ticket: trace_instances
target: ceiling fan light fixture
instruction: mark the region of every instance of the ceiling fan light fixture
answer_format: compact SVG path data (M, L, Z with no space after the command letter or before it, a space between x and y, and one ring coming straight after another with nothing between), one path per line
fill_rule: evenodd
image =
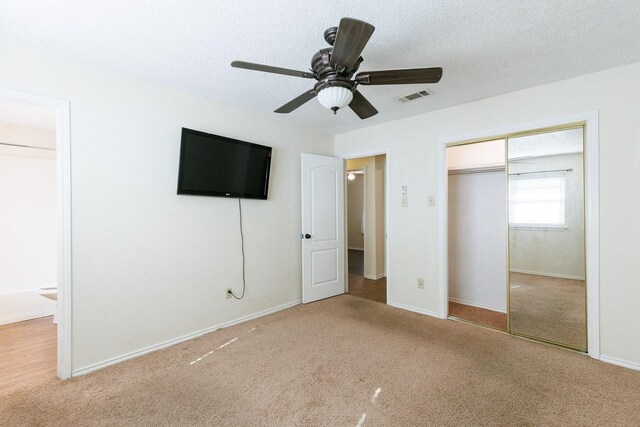
M361 55L375 29L373 25L357 19L345 17L341 19L338 27L332 27L324 32L325 41L332 47L320 49L311 57L311 67L309 71L303 71L241 61L232 61L231 67L316 80L313 89L306 91L274 111L276 113L290 113L317 96L320 104L335 113L340 109L348 106L362 121L379 113L357 88L360 85L368 86L410 84L425 84L438 83L442 76L442 67L437 67L357 72L364 59Z
M344 108L350 104L353 99L353 92L348 88L340 86L329 86L319 91L317 96L319 101L322 106L335 112L336 113L338 109Z

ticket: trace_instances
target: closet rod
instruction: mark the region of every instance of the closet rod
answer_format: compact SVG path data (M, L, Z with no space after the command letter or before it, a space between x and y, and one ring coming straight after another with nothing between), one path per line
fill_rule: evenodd
M24 148L37 149L51 151L56 151L56 149L54 148L50 148L33 146L17 144L13 144L0 142L0 145L18 147Z
M529 172L515 173L511 173L508 175L517 175L534 174L539 173L558 172L571 172L574 170L571 168L567 169L558 169L554 170L536 171Z
M462 169L452 169L448 171L448 175L455 175L476 174L481 173L502 172L506 171L503 165L502 167L482 167Z

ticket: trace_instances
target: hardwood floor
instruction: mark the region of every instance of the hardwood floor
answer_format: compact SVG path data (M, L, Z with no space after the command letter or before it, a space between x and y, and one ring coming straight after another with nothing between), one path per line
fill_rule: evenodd
M377 280L373 280L367 279L362 276L353 274L349 274L349 293L347 294L383 303L387 303L386 292L386 278L382 278Z
M386 304L387 300L386 291L386 278L375 280L367 279L363 277L364 269L364 252L359 250L355 250L349 249L349 262L348 287L349 289L348 294L374 301L381 302Z
M52 322L51 316L0 326L0 395L16 390L23 387L37 384L56 377L57 339L57 327Z
M349 274L353 274L363 276L364 274L364 251L360 250L348 249L348 270Z
M449 301L449 315L461 319L469 321L503 331L507 330L507 314L499 312Z

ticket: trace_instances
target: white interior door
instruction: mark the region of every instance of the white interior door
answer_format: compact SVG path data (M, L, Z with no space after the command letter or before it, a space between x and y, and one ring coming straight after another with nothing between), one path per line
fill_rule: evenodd
M345 293L344 220L344 159L303 153L301 157L302 184L301 188L302 196L302 275L303 279L302 294L303 304L340 294Z

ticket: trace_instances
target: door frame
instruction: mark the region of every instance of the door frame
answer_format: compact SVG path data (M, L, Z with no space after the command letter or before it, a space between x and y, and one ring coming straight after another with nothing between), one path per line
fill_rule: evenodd
M69 101L47 97L17 90L0 87L0 99L51 108L56 111L56 158L58 227L57 234L58 292L57 301L58 324L57 329L57 376L61 379L66 379L72 377L72 312L71 307L72 279L71 230L71 171L70 164L71 160L70 139L70 108Z
M390 243L391 239L390 226L390 172L390 151L388 147L385 149L374 150L337 155L344 160L345 168L347 172L346 162L349 160L376 156L379 155L385 155L385 167L384 171L385 175L385 217L384 221L385 233L385 266L386 288L386 305L392 305L390 295L391 286L390 261ZM348 227L347 190L347 181L345 178L345 189L344 193L345 201L345 216L344 218L345 226L345 293L348 293ZM366 193L366 181L365 183L365 195Z
M448 315L448 186L446 158L446 147L460 144L505 138L514 134L562 128L575 124L584 124L584 157L585 213L585 248L587 292L587 329L588 343L587 354L594 359L600 359L600 317L599 308L600 304L599 279L599 212L598 208L599 188L599 149L598 110L550 118L542 120L451 136L441 139L439 150L439 197L441 201L439 211L439 224L440 272L439 276L440 304L439 318L446 319Z

